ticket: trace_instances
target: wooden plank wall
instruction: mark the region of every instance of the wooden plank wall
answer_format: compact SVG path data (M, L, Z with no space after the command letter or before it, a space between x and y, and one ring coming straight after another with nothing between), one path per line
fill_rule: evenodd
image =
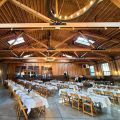
M110 72L111 70L111 75L116 76L120 76L120 59L117 60L113 61L111 61L109 62ZM96 64L95 66L94 64L96 76L103 76L103 73L101 68L101 64Z
M70 76L81 75L87 75L88 73L84 71L86 70L82 69L82 66L74 63L46 63L42 62L44 63L29 63L17 64L13 63L15 64L8 64L7 75L8 73L9 78L13 78L13 77L15 74L15 67L18 66L28 66L26 67L31 66L39 66L39 72L41 75L41 66L52 67L53 75L63 75L66 70L68 72Z

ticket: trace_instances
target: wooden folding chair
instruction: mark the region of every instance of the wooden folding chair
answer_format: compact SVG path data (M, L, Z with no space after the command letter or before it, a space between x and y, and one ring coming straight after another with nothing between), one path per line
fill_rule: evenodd
M82 106L82 102L78 95L76 94L71 93L72 103L72 108L74 108L78 110L80 110L80 109Z
M117 99L118 104L120 105L120 93L116 93Z
M70 105L70 99L67 93L68 92L61 91L62 103L66 105Z
M28 120L28 116L26 112L27 109L23 106L22 101L21 101L19 96L14 92L13 93L13 94L15 98L15 100L16 100L18 104L17 109L17 116L20 120L20 112L22 111L24 115L25 119L26 120Z
M104 91L104 95L109 97L110 100L114 103L115 103L115 97L113 93L108 91Z
M100 90L93 89L95 90L92 91L96 94L101 95L102 94Z
M93 102L92 102L91 98L90 98L86 96L81 96L82 102L82 107L83 113L93 116L94 112ZM89 108L89 109L88 110L88 108Z

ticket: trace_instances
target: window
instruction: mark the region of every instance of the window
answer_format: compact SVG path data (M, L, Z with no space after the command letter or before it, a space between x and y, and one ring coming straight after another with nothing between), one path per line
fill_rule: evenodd
M11 45L17 45L25 42L23 37L19 37L19 38L11 40L10 40L7 42Z
M89 40L82 37L78 37L76 41L74 42L85 45L90 46L90 42L92 44L95 42L93 40Z
M103 73L105 76L109 76L110 74L109 64L108 63L104 63L101 65Z
M95 76L95 73L94 66L90 66L89 68L90 70L90 74L91 76Z

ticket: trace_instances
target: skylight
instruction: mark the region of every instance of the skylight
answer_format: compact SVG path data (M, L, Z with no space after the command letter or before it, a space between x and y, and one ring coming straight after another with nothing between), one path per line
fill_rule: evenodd
M23 58L31 57L33 55L31 54L27 54L29 55L24 55Z
M95 42L92 40L88 40L82 37L78 37L76 41L74 42L85 45L90 46L90 42L92 44Z
M23 37L18 37L20 38L10 40L7 42L11 45L17 45L25 42Z
M63 54L63 57L72 58L72 56L65 54Z

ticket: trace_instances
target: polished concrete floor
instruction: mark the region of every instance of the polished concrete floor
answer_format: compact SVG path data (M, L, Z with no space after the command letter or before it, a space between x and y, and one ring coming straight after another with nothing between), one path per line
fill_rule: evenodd
M35 117L29 119L32 120L120 120L120 106L116 105L112 105L109 109L104 108L102 113L96 116L92 117L88 115L83 114L82 112L71 108L71 106L65 106L60 103L60 99L58 95L57 93L56 96L52 97L49 97L48 100L49 104L49 108L47 110L46 108L46 113L40 117L35 118ZM14 108L14 99L10 97L8 90L3 87L0 87L0 120L17 120L16 116L16 112ZM22 116L21 119L22 120L23 120Z

